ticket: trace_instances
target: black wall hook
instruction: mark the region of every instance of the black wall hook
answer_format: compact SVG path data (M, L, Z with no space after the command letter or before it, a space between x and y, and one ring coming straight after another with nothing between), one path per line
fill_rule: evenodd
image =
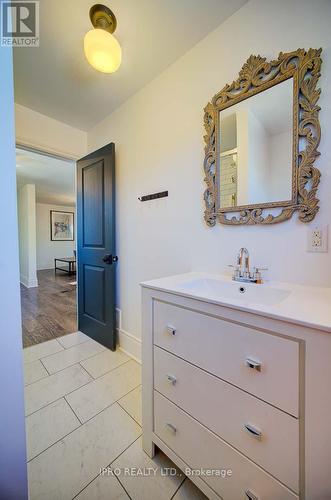
M162 191L164 192L160 192L152 194L141 196L137 199L143 202L157 199L165 197L168 197L168 191Z

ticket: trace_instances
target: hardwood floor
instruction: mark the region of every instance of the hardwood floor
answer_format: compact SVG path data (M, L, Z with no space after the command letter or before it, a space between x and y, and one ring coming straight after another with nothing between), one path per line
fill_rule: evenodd
M34 345L67 334L77 331L76 305L76 287L69 284L77 278L60 272L59 271L55 277L54 270L38 271L38 276L39 286L35 288L26 288L21 285L22 321L23 347Z

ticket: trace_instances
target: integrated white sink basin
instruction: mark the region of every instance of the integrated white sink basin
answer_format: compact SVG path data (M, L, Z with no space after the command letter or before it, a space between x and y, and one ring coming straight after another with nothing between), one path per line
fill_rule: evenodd
M286 299L291 294L291 290L282 289L269 286L258 285L253 283L246 283L233 281L229 282L218 279L208 278L198 278L179 284L178 287L187 292L197 294L198 296L213 299L219 299L229 301L233 300L241 302L246 305L250 304L261 305L273 305L278 304Z
M232 281L230 276L217 275L205 273L193 272L184 274L172 276L145 282L140 285L150 288L183 296L192 297L203 301L221 305L265 316L283 320L326 331L331 332L331 288L298 285L290 283L274 282L267 282L263 284L247 283Z

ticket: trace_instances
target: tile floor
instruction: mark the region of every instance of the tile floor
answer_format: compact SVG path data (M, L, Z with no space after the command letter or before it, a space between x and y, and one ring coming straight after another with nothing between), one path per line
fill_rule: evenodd
M129 500L202 500L206 498L179 470L175 476L161 476L161 468L174 466L161 451L152 460L142 451L141 443L141 366L121 351L112 352L79 332L24 349L26 422L29 488L29 500ZM144 476L133 475L134 468L158 468L156 475ZM121 474L100 474L100 469L109 467ZM125 468L130 468L132 475L126 475Z

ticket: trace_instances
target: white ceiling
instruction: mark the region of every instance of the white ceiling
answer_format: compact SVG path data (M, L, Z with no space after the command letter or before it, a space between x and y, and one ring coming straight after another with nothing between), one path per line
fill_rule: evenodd
M103 119L117 107L150 81L248 1L245 0L105 0L105 4L111 8L117 17L118 25L115 35L122 46L122 65L116 74L103 74L93 69L86 61L83 51L83 39L86 32L92 28L89 18L89 9L95 2L91 0L40 0L40 48L14 48L15 99L18 103L80 129L87 130Z
M16 148L16 155L17 184L19 188L26 184L35 184L36 188L36 202L51 204L66 206L75 206L75 163L58 159L48 156Z

